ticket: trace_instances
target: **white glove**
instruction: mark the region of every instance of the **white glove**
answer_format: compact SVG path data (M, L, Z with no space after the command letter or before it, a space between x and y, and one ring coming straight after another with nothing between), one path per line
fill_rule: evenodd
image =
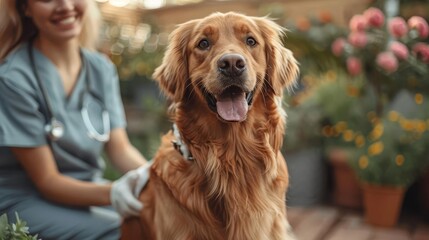
M146 184L149 178L150 166L153 164L150 162L136 169L130 171L120 178L112 183L112 189L111 187L110 197L112 205L116 210L122 217L137 216L139 215L143 205L138 199L140 193L142 189Z
M150 171L153 161L151 160L144 165L140 167L135 170L138 173L139 177L139 178L134 188L134 196L137 198L139 198L141 192L143 188L144 188L148 181L150 176Z

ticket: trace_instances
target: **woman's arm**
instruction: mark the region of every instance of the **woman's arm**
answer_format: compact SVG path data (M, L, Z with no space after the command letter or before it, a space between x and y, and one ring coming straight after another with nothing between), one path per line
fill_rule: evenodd
M120 172L124 173L130 170L135 169L143 165L147 162L143 155L130 143L128 136L124 128L116 128L111 131L110 136L110 140L106 143L105 148L109 158L111 162Z
M111 184L106 184L102 185L75 179L62 174L58 170L53 156L49 146L41 146L43 147L27 148L11 148L13 153L20 163L41 194L46 198L57 203L75 206L86 206L95 205L99 206L104 205L110 205L110 196Z
M59 172L50 148L47 145L45 146L30 148L10 148L40 193L46 198L54 202L74 206L98 206L111 204L111 195L110 197L111 188L111 184L99 184L78 180L64 175ZM111 132L111 139L106 145L106 150L112 162L116 167L123 172L138 168L146 163L145 159L131 144L124 129L116 129Z

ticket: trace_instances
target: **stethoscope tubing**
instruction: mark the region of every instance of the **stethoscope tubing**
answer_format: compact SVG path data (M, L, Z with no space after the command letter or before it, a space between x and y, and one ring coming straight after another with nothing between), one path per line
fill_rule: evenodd
M37 81L38 86L42 94L45 104L47 108L47 115L48 113L47 120L49 121L53 119L55 119L55 117L53 114L53 109L50 101L49 100L47 91L40 77L35 64L33 50L33 40L30 40L28 44L28 52L30 59L31 67Z
M40 77L35 64L33 49L33 39L31 39L28 44L28 52L30 59L32 70L34 74L36 79L44 101L45 102L47 115L45 115L48 123L45 127L50 140L55 141L62 137L64 134L64 124L55 117L53 112L53 108L46 89ZM81 113L83 120L84 124L88 131L88 136L91 138L101 142L107 142L109 139L110 125L110 121L109 114L105 108L104 103L102 109L103 109L102 114L103 133L100 133L95 129L90 120L87 108L84 106L83 99L83 95L80 100L81 101L80 105ZM86 93L90 93L89 81L87 77L85 80L86 84L85 89ZM87 71L86 66L87 65L85 60L82 56L82 64L83 68Z

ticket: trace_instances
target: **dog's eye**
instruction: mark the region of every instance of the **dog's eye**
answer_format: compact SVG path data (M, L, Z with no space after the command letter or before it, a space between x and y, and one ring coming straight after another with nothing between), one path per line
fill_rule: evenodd
M249 46L255 46L257 44L256 40L252 37L248 37L246 40L246 44Z
M198 44L198 48L202 50L205 50L209 48L210 46L210 44L208 40L206 39L201 40Z

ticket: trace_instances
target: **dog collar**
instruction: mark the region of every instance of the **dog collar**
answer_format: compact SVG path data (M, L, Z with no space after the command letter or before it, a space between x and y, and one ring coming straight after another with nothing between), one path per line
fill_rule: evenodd
M174 135L176 139L172 141L172 143L174 147L185 159L189 161L193 161L194 159L188 148L184 142L183 142L179 131L176 124L173 124L172 128L173 132Z

